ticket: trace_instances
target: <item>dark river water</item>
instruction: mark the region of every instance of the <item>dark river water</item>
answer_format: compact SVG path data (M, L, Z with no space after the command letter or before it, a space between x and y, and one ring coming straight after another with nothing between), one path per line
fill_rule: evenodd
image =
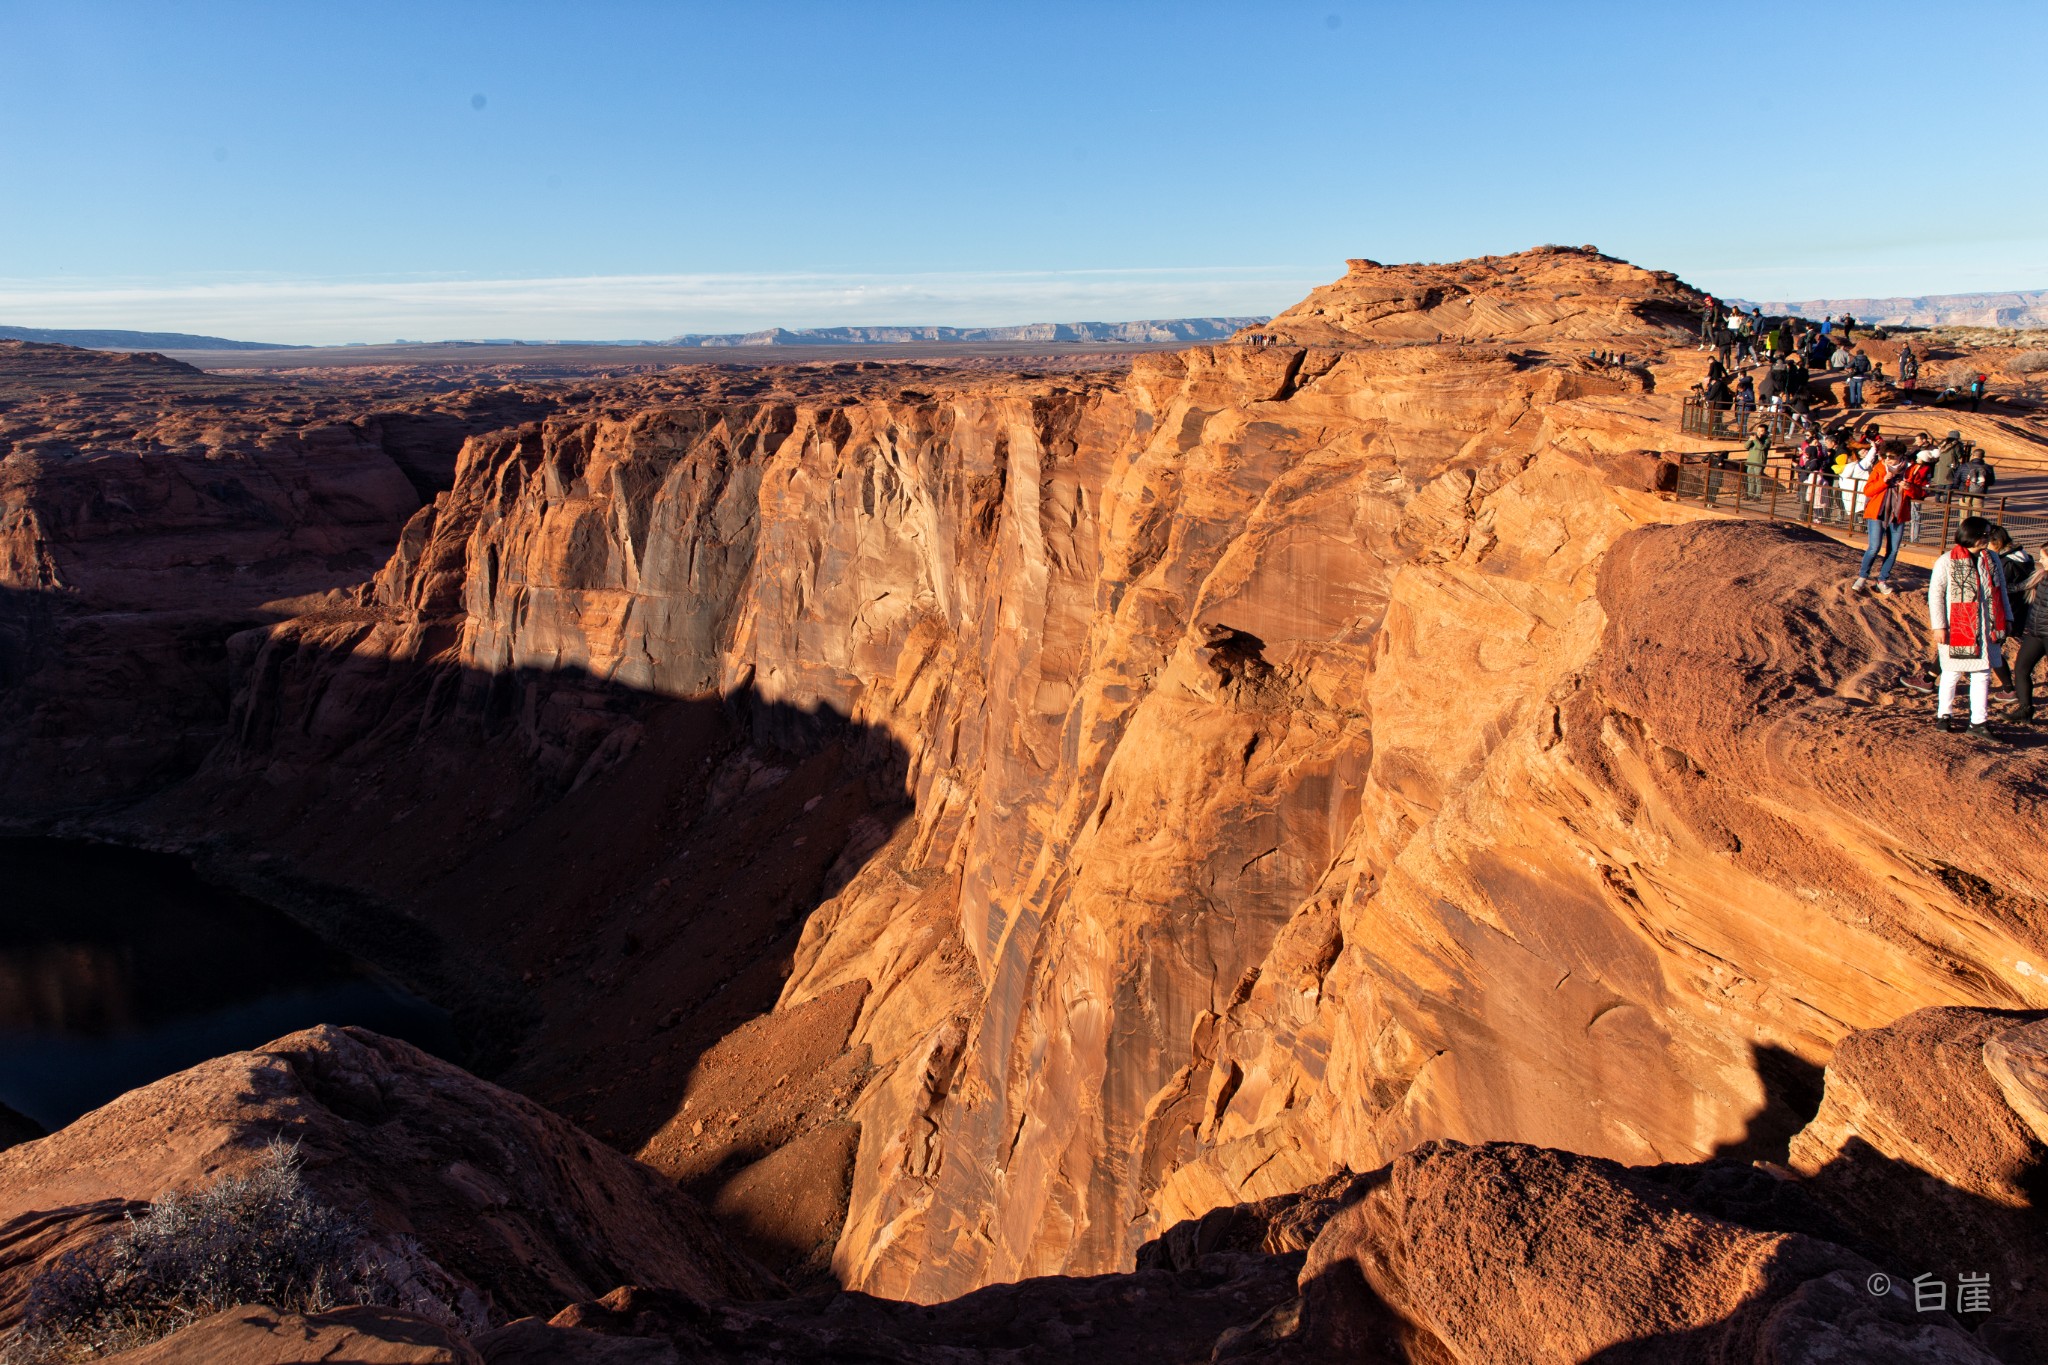
M131 1089L226 1052L248 1048L316 1023L361 1025L455 1058L454 1036L445 1013L371 975L270 906L210 886L179 858L99 846L26 839L0 839L0 1103L51 1130Z

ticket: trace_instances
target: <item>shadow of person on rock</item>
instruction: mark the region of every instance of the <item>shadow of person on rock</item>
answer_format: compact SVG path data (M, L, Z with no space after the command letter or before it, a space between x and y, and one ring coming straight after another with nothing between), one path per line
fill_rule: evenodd
M1743 1163L1758 1161L1785 1162L1791 1138L1809 1123L1821 1106L1824 1084L1824 1069L1775 1044L1751 1044L1752 1061L1764 1094L1764 1106L1749 1118L1744 1136L1718 1145L1710 1157Z

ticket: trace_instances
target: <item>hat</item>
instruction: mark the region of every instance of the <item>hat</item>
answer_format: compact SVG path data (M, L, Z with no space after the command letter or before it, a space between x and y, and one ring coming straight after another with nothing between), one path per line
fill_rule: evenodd
M1961 432L1956 429L1952 429L1947 434L1947 439L1961 440Z

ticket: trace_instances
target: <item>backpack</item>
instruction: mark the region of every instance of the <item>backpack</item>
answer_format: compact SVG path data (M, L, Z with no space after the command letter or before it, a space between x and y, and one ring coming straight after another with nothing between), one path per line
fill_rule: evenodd
M1982 494L1990 487L1991 471L1989 466L1974 460L1963 470L1963 486L1965 491L1971 494Z

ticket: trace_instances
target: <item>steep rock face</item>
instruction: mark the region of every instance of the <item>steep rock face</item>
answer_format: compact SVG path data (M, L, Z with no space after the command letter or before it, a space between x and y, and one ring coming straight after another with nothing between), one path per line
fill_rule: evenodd
M654 1283L706 1297L756 1294L767 1285L757 1268L731 1251L703 1213L650 1171L593 1140L538 1106L399 1042L362 1031L322 1027L279 1039L261 1050L227 1055L125 1095L52 1135L0 1152L0 1326L17 1320L33 1275L67 1250L91 1242L125 1214L174 1189L187 1189L254 1163L274 1138L299 1144L307 1183L333 1207L362 1213L409 1284L476 1324L554 1308L622 1282Z
M1666 278L1580 251L1547 250L1456 267L1365 267L1264 331L1305 345L1208 347L1140 362L1124 382L852 378L781 396L568 416L468 444L452 488L412 519L371 591L238 640L234 735L199 775L124 826L273 854L284 874L408 909L477 980L494 973L534 1016L507 1077L719 1201L775 1188L776 1155L858 1133L833 1269L847 1285L927 1301L1038 1273L1110 1270L1175 1221L1384 1162L1428 1137L1539 1142L1635 1162L1779 1151L1818 1098L1818 1068L1840 1037L1926 1004L2038 1004L2042 886L2018 854L2044 775L2038 751L1957 754L1889 692L1890 669L1917 649L1907 605L1846 596L1840 550L1802 531L1721 522L1657 499L1651 451L1675 446L1674 400L1697 358L1665 347L1694 296ZM716 1048L765 1011L741 1052L808 1058L817 1089ZM1955 799L1984 837L1945 841L1936 812ZM1588 347L1641 355L1634 370L1583 364Z

